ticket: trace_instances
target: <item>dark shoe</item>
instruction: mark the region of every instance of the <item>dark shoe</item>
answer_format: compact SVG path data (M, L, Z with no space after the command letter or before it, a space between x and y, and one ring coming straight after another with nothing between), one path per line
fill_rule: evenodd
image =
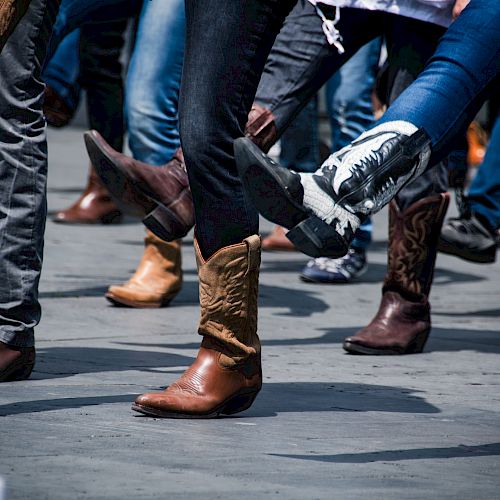
M30 376L34 366L36 356L34 347L26 348L21 348L10 346L0 342L0 382L16 381L25 380Z
M157 236L166 242L181 238L187 234L194 225L194 214L191 193L182 153L179 149L172 160L162 167L156 167L135 160L114 150L97 131L89 131L84 134L85 142L89 156L101 180L109 190L119 207L125 212L143 217L143 223Z
M241 243L222 248L205 261L195 239L195 248L199 271L201 316L198 331L204 337L196 360L180 379L162 392L145 394L137 398L132 409L150 416L173 418L207 418L240 412L250 407L261 388L262 383L260 343L257 333L257 313L258 279L260 263L260 238L254 234Z
M1 52L6 42L19 22L27 11L30 4L31 0L4 0L0 2L0 52Z
M496 233L492 232L473 214L468 218L461 218L449 219L442 229L439 244L439 251L446 254L454 255L471 262L480 263L494 263L496 259L497 241Z
M53 221L57 223L78 224L116 224L121 222L122 218L122 213L111 198L109 193L102 183L91 165L86 188L76 202L67 209L59 212L54 216Z
M365 250L351 248L345 256L337 259L333 259L326 257L320 257L309 261L302 271L300 277L303 281L310 282L330 284L338 284L349 283L363 275L366 271L368 267Z
M74 110L70 108L58 93L50 86L46 84L44 95L43 111L48 125L56 128L60 128L66 126L74 116Z
M286 236L286 230L280 226L276 226L273 230L267 237L263 239L262 244L262 249L265 251L296 251L296 249L290 240Z
M388 291L383 294L381 303L377 314L370 324L355 335L345 339L343 346L346 351L353 354L380 355L397 355L418 353L422 352L431 328L430 315L430 305L425 298L420 302L406 300L398 293L394 291Z
M353 336L345 339L344 350L354 354L391 355L421 353L431 330L430 305L428 299L432 283L437 250L437 242L449 201L449 194L440 194L425 198L413 204L405 210L400 210L395 201L391 202L389 210L389 235L388 268L384 283L382 300L378 312L370 324Z
M278 165L247 138L237 139L234 144L235 156L241 179L252 201L262 215L273 222L289 229L287 236L301 252L314 257L326 256L340 257L346 254L362 220L379 210L393 198L401 188L425 170L430 155L429 138L425 132L406 122L388 122L380 125L362 134L357 140L333 155L314 173L296 173Z

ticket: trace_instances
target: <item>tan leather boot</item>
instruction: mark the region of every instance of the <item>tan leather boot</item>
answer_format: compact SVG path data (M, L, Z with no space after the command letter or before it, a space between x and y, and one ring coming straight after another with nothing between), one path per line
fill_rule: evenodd
M0 53L8 38L26 12L30 4L31 0L0 0Z
M81 224L103 224L120 223L123 215L111 198L109 193L100 180L93 166L90 166L87 185L84 191L75 203L68 208L57 213L53 220L58 223Z
M378 312L370 324L351 337L345 338L344 349L353 354L391 355L421 353L431 330L430 307L428 299L432 282L439 235L449 201L449 195L445 193L421 199L401 212L395 201L391 202L389 210L389 234L388 271L384 282L382 299Z
M134 274L125 284L110 286L105 296L112 304L138 308L157 308L167 306L172 299L178 294L182 286L181 251L180 241L165 242L148 230L145 239L145 249L141 260Z
M150 416L173 418L207 418L240 412L250 407L261 388L262 382L259 339L257 335L257 312L258 278L260 263L260 238L256 235L246 238L242 243L222 248L205 261L195 241L195 246L199 272L201 317L198 331L204 337L197 358L188 370L174 383L163 392L145 394L138 397L132 409Z

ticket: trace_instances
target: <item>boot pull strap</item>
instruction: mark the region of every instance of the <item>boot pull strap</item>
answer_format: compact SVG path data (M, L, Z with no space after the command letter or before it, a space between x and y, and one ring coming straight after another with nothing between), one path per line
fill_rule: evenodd
M252 235L244 240L247 245L248 251L248 271L257 270L259 269L261 260L260 256L261 240L260 236L256 235Z

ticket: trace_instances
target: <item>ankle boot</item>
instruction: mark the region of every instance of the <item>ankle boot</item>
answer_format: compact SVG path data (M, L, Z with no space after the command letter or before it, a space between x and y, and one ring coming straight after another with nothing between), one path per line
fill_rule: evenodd
M0 341L0 382L16 381L28 379L34 367L36 355L34 347L21 348L8 345Z
M409 354L422 352L431 328L429 295L433 277L439 235L449 201L449 195L445 193L421 199L401 212L395 201L391 202L389 212L389 234L388 271L384 282L382 298L378 312L370 324L353 336L345 339L343 349L354 354L370 354L374 355Z
M155 236L152 232L148 231L145 240L145 248L144 253L137 269L131 278L125 284L110 286L105 296L112 304L138 308L157 308L167 306L170 302L179 292L182 286L181 251L180 241L166 242Z
M199 272L201 317L198 331L204 337L196 359L186 372L163 392L145 394L137 398L132 409L150 416L174 418L207 418L240 412L250 407L261 388L262 382L259 339L257 335L257 312L258 278L260 263L260 238L255 235L247 238L241 243L222 248L205 261L196 242L195 247Z
M251 200L259 212L267 219L288 229L287 237L302 252L313 257L325 256L338 258L346 254L354 237L355 232L366 217L377 212L393 198L401 188L423 172L430 158L430 139L423 129L419 129L409 122L397 121L383 123L364 133L356 140L341 150L331 155L315 173L297 173L280 166L265 154L249 138L239 138L234 143L235 158L241 179Z
M0 0L0 52L11 34L14 30L20 20L27 11L31 0Z
M109 193L100 180L91 164L89 172L87 185L84 191L76 202L67 209L57 213L54 218L54 222L61 223L86 224L103 224L120 223L122 218L121 212L111 198Z

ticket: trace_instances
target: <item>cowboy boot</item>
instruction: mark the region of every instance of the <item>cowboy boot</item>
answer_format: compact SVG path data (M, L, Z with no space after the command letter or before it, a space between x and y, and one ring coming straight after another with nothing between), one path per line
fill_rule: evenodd
M257 312L258 278L260 262L260 238L254 235L247 238L241 243L222 248L205 261L195 240L195 247L199 272L201 317L198 331L204 337L196 359L186 372L163 392L145 394L138 397L131 409L151 416L173 418L207 418L240 412L250 407L261 388L262 380L259 339L257 335Z
M30 4L31 0L0 0L0 52L1 52L10 35L14 30L18 23L27 11Z
M107 224L120 223L122 218L122 213L112 200L109 193L100 180L91 164L89 171L87 185L84 191L75 203L68 208L57 213L54 217L53 221L58 223L81 224Z
M143 217L143 222L149 230L165 241L170 241L181 238L189 232L194 224L194 212L187 174L181 149L177 150L172 160L160 168L133 159L114 150L97 131L92 130L84 134L85 143L90 159L95 166L100 179L109 190L119 206L124 212Z
M29 378L34 366L36 356L34 347L21 348L8 345L0 341L0 382L24 380Z
M238 138L234 144L236 161L242 181L253 204L265 218L288 229L287 236L301 252L314 257L326 256L338 258L346 254L354 237L355 232L366 217L377 212L397 194L399 190L425 170L430 157L430 139L423 129L417 129L412 123L401 121L383 123L364 133L352 143L330 156L315 173L297 173L280 166L247 138Z
M346 351L355 354L393 355L402 354L409 354L422 352L431 329L430 306L428 299L433 278L439 236L450 198L446 192L419 200L403 211L399 210L395 201L391 202L389 210L389 235L388 270L384 283L381 303L378 311L371 323L353 336L345 339L343 346Z
M145 240L145 248L144 253L137 269L131 278L124 285L114 285L110 286L105 296L112 304L138 308L157 308L167 306L170 302L179 292L182 286L181 251L180 241L165 242L148 230Z

